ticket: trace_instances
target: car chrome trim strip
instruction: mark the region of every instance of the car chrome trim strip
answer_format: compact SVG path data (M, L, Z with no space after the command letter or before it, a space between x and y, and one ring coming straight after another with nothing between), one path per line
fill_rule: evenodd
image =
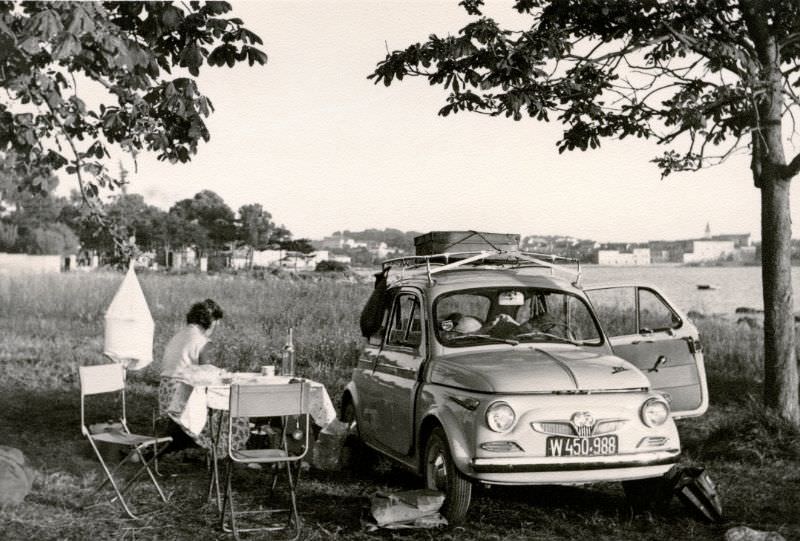
M408 379L416 379L417 372L415 370L382 363L378 363L374 370L375 372L388 374Z
M374 363L374 360L364 359L359 359L358 364L359 368L364 368L371 369Z
M551 457L559 459L559 462L548 461L544 462L533 459L514 458L510 459L486 459L476 458L472 460L471 469L476 473L506 473L529 472L574 471L578 471L664 465L675 463L681 452L676 449L654 453L648 453L652 457L636 459L630 457L636 455L599 456L593 461L581 456L582 461L574 461L564 460L565 457Z
M517 392L507 391L487 391L477 390L433 381L428 385L449 389L467 392L474 394L485 395L493 397L524 396L557 395L591 395L614 394L625 394L635 392L648 392L650 389L646 387L637 387L605 390L601 389L587 390L564 390L530 391L521 391Z
M558 435L576 437L584 437L595 436L617 432L628 420L620 418L607 418L605 419L598 419L592 428L590 433L585 436L581 436L570 421L558 420L536 421L530 423L531 428L537 432L545 434Z

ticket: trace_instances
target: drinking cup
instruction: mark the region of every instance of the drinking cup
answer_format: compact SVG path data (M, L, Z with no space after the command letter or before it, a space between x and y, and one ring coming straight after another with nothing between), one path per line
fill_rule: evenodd
M275 366L273 365L265 365L261 367L261 375L270 377L275 376Z

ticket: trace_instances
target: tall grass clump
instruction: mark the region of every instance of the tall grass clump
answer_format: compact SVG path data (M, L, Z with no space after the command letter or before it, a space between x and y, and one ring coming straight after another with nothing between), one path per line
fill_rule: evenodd
M725 408L724 415L716 416L712 423L707 437L700 446L698 453L701 458L712 460L720 459L741 462L756 462L762 464L783 460L800 460L800 429L774 411L765 408L759 399L749 397L735 407Z
M178 276L141 272L139 279L155 322L154 345L154 364L135 376L154 383L160 371L160 356L167 341L185 322L185 314L192 303L207 298L214 298L224 309L223 326L213 338L218 366L237 371L257 370L261 364L278 364L290 327L293 331L298 372L339 388L356 362L360 338L357 319L360 309L369 292L368 286L325 278L310 280L281 279L267 275L262 280L244 276L187 274ZM77 366L102 362L104 314L123 277L121 273L100 272L96 273L45 275L33 278L0 276L0 303L4 308L0 318L0 364L9 380L30 388L74 386Z
M763 330L734 322L724 318L699 318L695 322L700 333L711 400L716 403L740 402L750 395L760 395L763 378Z

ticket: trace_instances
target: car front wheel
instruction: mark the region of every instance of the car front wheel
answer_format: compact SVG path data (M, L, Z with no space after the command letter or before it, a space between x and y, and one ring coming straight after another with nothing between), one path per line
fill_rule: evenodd
M453 461L445 433L440 427L435 427L431 433L427 441L425 452L424 472L426 488L443 492L446 498L441 512L451 525L458 524L462 522L466 516L470 502L472 489L472 483L458 470Z

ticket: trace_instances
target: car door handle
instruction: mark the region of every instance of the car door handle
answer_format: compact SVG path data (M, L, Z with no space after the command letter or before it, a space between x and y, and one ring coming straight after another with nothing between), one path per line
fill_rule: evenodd
M656 360L654 364L648 371L649 372L658 372L660 367L664 366L668 361L667 357L663 355L660 355Z
M633 341L629 344L634 345L635 345L643 343L649 344L654 343L654 340L635 340L637 341Z

